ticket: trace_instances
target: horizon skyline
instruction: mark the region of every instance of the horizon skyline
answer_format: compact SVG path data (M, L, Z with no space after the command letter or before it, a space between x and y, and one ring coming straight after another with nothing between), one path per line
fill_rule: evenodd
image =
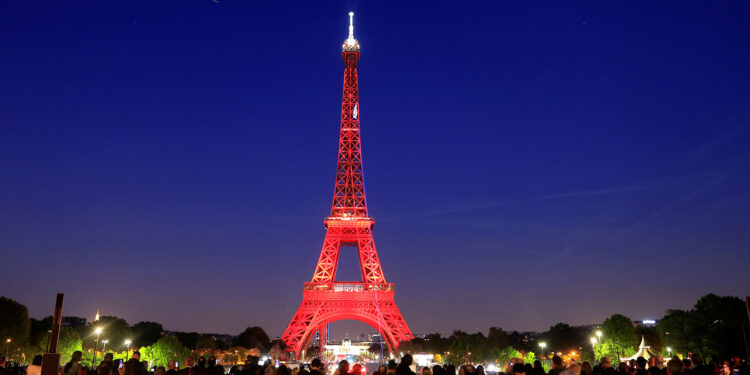
M558 323L564 323L568 324L572 327L583 327L600 325L608 316L604 316L600 322L573 324L569 322L565 322L561 321L552 323L548 326L542 329L524 329L524 330L500 326L504 331L509 332L516 331L520 333L541 333ZM265 327L255 324L250 324L240 329L235 333L229 332L207 331L197 331L189 329L171 329L167 326L163 326L165 332L195 332L201 334L211 334L236 336L240 333L247 327L258 326L266 330ZM158 321L146 319L140 319L130 320L126 317L99 311L101 317L112 316L126 320L130 326L143 321L149 321L164 324ZM440 330L421 332L415 332L415 337L422 335L433 333L439 333L445 337L449 336L456 329L450 329L447 331L438 331ZM643 318L628 316L634 323L645 320L660 320L663 314L658 316ZM88 325L95 320L87 316L81 315L76 315L63 313L63 317L85 318ZM478 327L476 331L468 330L462 330L468 333L472 333L479 332L484 333L494 326L483 327L485 328ZM53 314L43 315L35 315L29 310L29 317L40 320ZM367 331L357 332L356 335L363 334L377 333L377 329L372 331ZM272 338L281 336L281 334L276 335L271 332L266 331ZM337 329L333 327L330 331L343 330L341 326ZM368 326L363 323L357 326ZM331 339L336 339L332 334ZM22 300L19 302L25 305ZM343 339L339 336L338 340Z

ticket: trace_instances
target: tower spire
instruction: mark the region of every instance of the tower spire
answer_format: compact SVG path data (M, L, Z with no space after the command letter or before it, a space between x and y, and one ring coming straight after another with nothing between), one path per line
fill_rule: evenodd
M348 38L345 41L341 49L345 52L359 52L360 49L358 41L354 37L354 29L353 20L354 12L349 12L350 21Z
M349 30L349 39L354 39L354 29L353 20L354 12L349 12L350 21Z

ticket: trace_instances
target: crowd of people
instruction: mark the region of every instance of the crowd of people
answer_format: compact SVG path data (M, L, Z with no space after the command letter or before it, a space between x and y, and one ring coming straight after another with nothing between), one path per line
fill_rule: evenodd
M356 363L352 365L346 360L340 361L334 371L329 374L321 359L313 359L310 363L292 367L284 364L272 364L270 360L260 363L260 352L253 348L244 365L232 365L228 370L217 362L215 357L199 357L196 363L193 357L186 357L182 369L174 359L168 362L167 367L157 366L149 369L147 362L141 361L141 354L136 350L128 361L114 360L112 353L106 353L99 365L91 368L81 364L83 357L82 351L75 351L69 361L59 369L58 375L251 375L367 375L362 364ZM539 360L529 363L510 363L503 373L510 375L750 375L748 364L739 356L721 362L716 360L705 363L699 354L693 354L688 358L682 360L675 356L666 362L660 357L653 357L648 360L642 357L628 362L620 362L617 367L613 367L610 358L604 357L595 367L585 361L564 363L561 357L554 355L548 372ZM459 375L486 375L485 368L481 365L466 364L457 367L451 364L417 367L411 355L406 353L399 362L393 359L380 366L370 375L418 375ZM0 356L0 375L41 375L42 355L37 355L29 366L24 367L6 362L4 357Z

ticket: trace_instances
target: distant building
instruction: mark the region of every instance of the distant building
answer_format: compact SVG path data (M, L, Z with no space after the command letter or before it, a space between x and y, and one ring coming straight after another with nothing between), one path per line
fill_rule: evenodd
M650 327L658 325L658 320L652 319L643 319L645 320L638 321L634 321L633 324L636 327Z
M334 344L325 345L324 347L326 352L330 354L335 360L337 362L344 359L355 357L365 354L368 352L369 345L360 345L352 344L351 340L345 338L340 345Z
M74 328L78 328L85 327L87 322L86 318L70 316L63 316L61 319L61 325L64 327Z

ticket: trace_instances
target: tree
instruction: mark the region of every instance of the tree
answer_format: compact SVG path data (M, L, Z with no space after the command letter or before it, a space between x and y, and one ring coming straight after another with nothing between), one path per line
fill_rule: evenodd
M177 332L175 335L178 340L179 340L181 344L188 348L188 349L195 350L197 346L197 342L201 335L196 332Z
M500 349L493 349L488 358L497 362L503 366L507 365L511 360L516 359L523 358L522 353L510 346Z
M168 361L171 360L181 361L185 358L192 355L192 352L182 344L176 337L167 335L168 336L162 336L157 342L150 346L140 348L140 352L143 360L149 362L151 366L167 366Z
M82 342L78 330L68 327L61 327L58 339L57 353L60 353L61 357L61 363L65 363L71 359L73 352L78 351L82 351ZM25 352L28 359L32 358L38 354L43 354L46 352L50 337L50 332L45 331L43 335L39 338L35 344L29 344L26 348Z
M143 321L136 324L131 327L132 335L132 342L134 346L139 347L152 345L162 337L163 328L160 323L145 321Z
M9 346L12 349L22 346L29 340L30 321L27 307L17 301L4 297L0 297L0 339L4 341L9 338L12 340Z
M546 342L548 346L551 350L568 352L572 350L578 350L578 348L584 345L580 330L565 323L558 323L553 326L546 332L541 335L541 339Z
M286 344L282 340L278 339L273 341L271 345L271 349L269 351L269 356L274 360L281 360L285 359L285 352Z
M451 337L456 337L455 341L453 341L449 349L450 354L448 356L450 363L457 363L482 362L486 355L486 339L482 333L478 332L474 334L458 334L454 333Z
M605 320L602 325L602 329L605 339L611 340L613 345L613 349L618 351L619 355L624 355L625 352L633 350L637 346L639 341L632 320L620 314L614 314Z
M615 364L619 363L619 359L625 355L626 348L617 342L610 338L605 337L595 345L594 354L597 361L599 361L604 357L609 357L614 365Z
M686 353L690 351L694 351L703 354L702 346L700 342L705 333L700 331L705 327L700 327L691 312L680 310L668 310L667 314L661 319L657 328L662 340L666 346L671 347L675 353Z
M506 347L510 345L510 338L508 334L499 327L490 327L487 338L487 346L489 350L502 348Z
M246 328L236 339L235 342L235 346L241 346L251 348L257 348L263 351L269 350L270 346L270 338L261 327L255 326Z
M531 351L527 352L523 359L525 364L533 364L536 359L535 353Z
M409 341L404 341L400 342L398 348L399 352L415 354L413 353L419 353L425 351L425 347L426 343L425 339L419 337L415 337L415 338Z
M93 322L82 332L83 336L83 347L87 349L97 346L96 342L97 335L95 331L98 327L102 330L99 336L99 341L98 346L101 350L103 340L108 340L110 348L114 348L123 347L125 340L132 339L132 332L129 325L125 320L115 316L102 316L99 321Z
M38 347L42 342L45 336L52 327L52 316L48 316L40 320L34 318L30 318L30 328L28 342L30 346L34 347ZM45 348L47 343L45 340L43 343Z
M511 347L517 350L522 351L527 351L532 350L526 336L516 331L512 331L508 336L509 341Z
M744 351L744 344L742 334L743 329L748 332L745 321L746 317L743 302L735 297L721 297L711 293L700 298L691 311L675 310L670 310L661 320L657 329L665 346L672 346L673 352L678 353L698 352L705 358L712 357L725 357Z
M201 335L198 339L196 343L196 350L212 350L216 348L216 341L214 337L210 335Z
M438 333L427 334L425 339L426 345L426 351L433 353L442 353L448 350L450 343L448 339L443 337Z

